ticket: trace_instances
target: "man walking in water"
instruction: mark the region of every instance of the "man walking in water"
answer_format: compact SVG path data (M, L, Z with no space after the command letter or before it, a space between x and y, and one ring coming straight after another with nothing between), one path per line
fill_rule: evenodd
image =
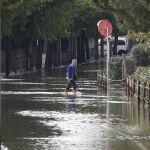
M76 94L76 90L77 86L76 83L77 77L76 72L77 64L77 60L75 59L73 59L71 64L67 66L66 80L67 79L68 80L68 84L65 90L65 94L68 92L71 87L73 87L73 92L75 96Z

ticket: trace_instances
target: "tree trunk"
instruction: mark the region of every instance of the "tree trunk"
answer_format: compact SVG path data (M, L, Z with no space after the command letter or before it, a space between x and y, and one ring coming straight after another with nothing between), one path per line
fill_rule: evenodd
M59 50L60 56L59 54L60 60L59 58L60 62L60 67L62 64L62 41L60 37L58 43L59 41Z
M85 40L86 48L86 59L89 60L90 59L89 50L88 38L86 36Z
M79 35L77 38L77 46L78 58L78 62L81 62L81 37Z
M81 50L80 48L81 54L81 62L84 62L85 60L85 46L84 48L85 42L85 38L83 33L81 36Z
M78 59L78 55L77 44L78 46L77 42L78 42L77 38L77 34L75 32L75 40L74 38L75 42L74 40L75 48L75 54L74 58Z
M117 55L117 47L118 39L118 35L115 35L115 39L113 52L114 55Z
M45 69L51 69L52 67L52 57L53 51L52 53L53 49L53 44L51 43L49 44L48 45L48 46L46 58Z
M25 55L26 59L25 57L26 63L26 70L29 70L29 51L28 46L26 46L25 51ZM28 41L27 44L25 45L28 45Z
M11 46L10 35L8 38L8 45L6 49L6 59L5 57L6 63L6 77L9 77L10 73L10 68L11 68L10 64L11 56Z
M37 51L36 64L36 69L41 69L42 67L42 53L43 41L41 40L39 40L37 47Z
M76 58L76 41L75 34L73 34L72 37L72 58Z
M33 40L29 39L27 41L27 47L25 48L26 62L26 70L30 70L31 69L33 64L32 63L32 41Z
M33 44L32 46L33 42L31 39L29 42L29 69L32 70L33 70Z
M98 40L99 39L95 38L95 58L97 61L99 57L98 54Z
M60 44L59 40L58 40L54 42L54 52L53 50L54 54L54 61L53 59L54 63L54 66L58 67L60 64Z
M42 68L45 68L46 58L47 53L48 43L47 39L45 37L43 45L42 58Z
M101 38L101 56L103 59L104 55L104 40L102 36Z

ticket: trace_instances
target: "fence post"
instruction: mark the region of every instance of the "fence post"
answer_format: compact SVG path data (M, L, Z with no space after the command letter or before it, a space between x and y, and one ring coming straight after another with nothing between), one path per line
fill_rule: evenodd
M150 107L150 83L148 83L148 101Z
M143 103L145 103L146 91L146 83L144 81L143 87L144 85L143 90Z
M100 90L102 86L102 71L100 71L100 81L99 86L100 84Z
M100 89L102 86L102 70L100 73Z
M128 76L125 81L126 87L126 94L128 97L127 89L128 91Z
M130 96L133 96L133 79L131 78L130 84L131 88L130 89L130 94L131 92Z
M130 96L130 75L128 78L128 96Z
M140 102L140 81L138 81L138 89L137 98L139 104Z
M100 77L101 69L98 73L98 90L100 88L101 76Z
M128 75L127 82L127 95L129 98L129 77Z
M97 71L97 85L99 89L99 71Z
M109 80L107 77L106 73L105 76L105 90L107 90L107 80Z
M100 84L100 88L102 88L103 82L103 71L101 71L101 75Z
M102 72L102 89L104 89L104 72Z
M122 79L125 79L127 76L127 64L125 54L123 52L122 56L123 60L122 61Z
M133 97L135 93L135 88L136 86L135 85L136 81L137 80L133 79Z

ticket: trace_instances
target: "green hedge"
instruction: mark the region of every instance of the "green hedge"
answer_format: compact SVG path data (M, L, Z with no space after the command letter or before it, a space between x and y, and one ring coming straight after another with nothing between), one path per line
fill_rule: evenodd
M140 80L142 82L147 82L145 83L150 82L150 67L138 67L134 74L133 75L136 80Z
M112 58L111 56L110 65L110 75L109 73L110 78L114 80L118 79L122 79L122 60L123 60L122 56L113 56ZM136 68L133 60L132 57L126 57L127 67L127 74L131 75L132 74L135 72Z
M132 48L131 52L131 56L133 60L134 61L136 66L146 66L150 65L150 48L145 44L140 44L136 45Z
M142 79L140 80L147 82L145 81L150 81L150 48L145 44L141 43L139 44L134 46L131 51L131 55L126 57L127 63L127 71L128 75L130 75L135 74L133 75L137 78L135 79ZM122 56L112 56L110 62L110 78L113 79L121 79L122 77ZM138 69L136 68L139 67Z

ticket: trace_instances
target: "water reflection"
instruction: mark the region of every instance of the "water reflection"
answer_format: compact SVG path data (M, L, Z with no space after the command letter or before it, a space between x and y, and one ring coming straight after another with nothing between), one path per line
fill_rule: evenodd
M63 69L47 73L36 73L25 75L10 81L3 80L2 85L2 143L11 150L90 150L146 150L150 150L150 111L148 107L143 107L142 104L138 106L134 103L128 100L124 92L124 88L119 84L111 84L109 96L103 91L97 91L96 78L96 71L98 68L96 64L81 65L80 81L77 83L80 85L79 90L75 98L70 93L68 96L64 96L64 90L66 81L65 78L65 73ZM22 81L16 80L22 78Z
M71 96L68 95L67 97L68 99L66 103L67 111L70 112L75 112L76 108L76 102L77 98L74 96L73 95Z

